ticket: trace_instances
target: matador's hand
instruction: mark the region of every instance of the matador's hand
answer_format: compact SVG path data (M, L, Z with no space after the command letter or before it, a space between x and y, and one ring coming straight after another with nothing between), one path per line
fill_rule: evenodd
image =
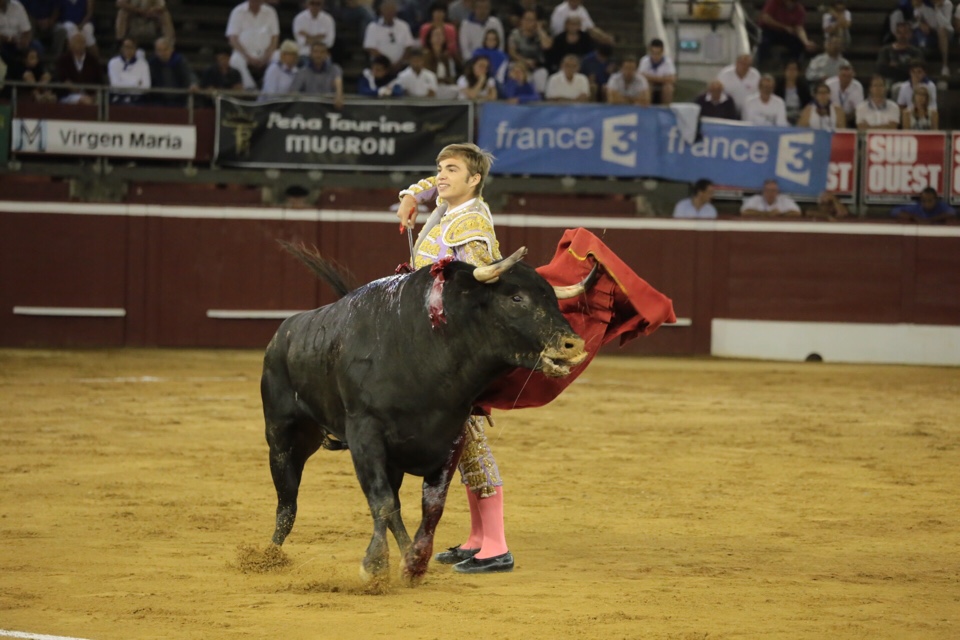
M414 196L408 194L402 197L398 210L397 215L400 220L401 226L409 228L414 228L418 212L418 205Z

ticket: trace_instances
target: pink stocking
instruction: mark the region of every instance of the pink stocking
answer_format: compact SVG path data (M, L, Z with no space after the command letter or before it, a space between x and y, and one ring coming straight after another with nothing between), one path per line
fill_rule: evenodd
M470 534L466 542L459 547L462 549L480 549L484 539L483 535L484 529L477 497L476 493L467 486L466 487L470 512L471 524Z
M479 560L501 555L507 553L508 549L505 539L503 512L503 486L496 487L497 493L489 498L475 498L482 523L482 530L483 536L481 550L475 557Z

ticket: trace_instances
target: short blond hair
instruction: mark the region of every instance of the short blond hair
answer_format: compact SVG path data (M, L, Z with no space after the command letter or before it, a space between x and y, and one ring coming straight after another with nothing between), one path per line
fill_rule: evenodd
M446 159L454 157L463 160L469 173L469 177L480 173L481 178L474 191L474 195L479 196L482 192L483 185L495 158L492 154L471 143L459 143L449 145L443 148L437 157L437 164Z

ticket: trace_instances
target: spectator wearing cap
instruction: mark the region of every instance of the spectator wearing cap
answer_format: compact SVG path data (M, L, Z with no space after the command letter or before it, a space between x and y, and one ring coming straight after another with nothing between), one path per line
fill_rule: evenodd
M588 102L590 98L590 86L586 76L579 72L580 62L576 55L571 54L564 57L561 64L561 70L551 75L548 81L545 97L547 101L560 102Z
M831 92L831 102L841 107L845 114L848 126L852 125L855 119L856 109L864 100L864 90L862 84L855 79L853 67L848 61L840 65L837 76L829 78L825 81Z
M788 122L792 125L796 124L804 107L813 99L808 83L800 72L799 62L795 60L790 60L785 63L782 76L777 77L774 93L784 100Z
M291 89L291 85L298 70L298 62L300 49L296 41L286 39L280 46L278 60L272 62L264 73L263 84L260 96L261 101L272 96L294 93Z
M711 201L714 194L714 186L711 180L705 179L699 179L692 187L692 195L676 203L672 216L673 218L688 219L716 219L718 215L717 211Z
M922 86L926 87L930 95L930 103L929 108L933 111L937 111L937 89L936 85L926 74L924 65L921 60L913 60L910 65L910 75L909 80L900 84L898 90L896 102L900 108L909 108L912 104L912 98L915 88Z
M891 211L891 216L896 218L902 222L923 224L940 223L956 220L956 211L946 203L943 199L939 197L935 189L931 187L926 187L921 191L918 202L894 207Z
M601 102L606 102L606 86L611 76L616 70L616 65L612 58L613 49L610 45L599 43L594 50L581 58L581 72L587 77L590 84L592 99Z
M856 121L858 130L879 129L897 129L901 121L901 111L897 104L887 98L887 88L884 78L876 73L871 79L868 98L856 108Z
M840 65L848 62L842 55L843 44L840 36L831 36L827 38L824 52L814 57L809 64L806 73L807 80L811 83L815 83L837 75Z
M676 76L676 70L674 64L664 52L664 42L659 39L652 39L648 47L648 53L639 61L639 73L650 83L651 103L667 105L672 103L675 90Z
M614 41L612 37L604 31L598 28L581 0L566 0L555 7L550 18L550 32L555 37L565 31L567 21L571 16L579 19L581 26L595 41L613 45Z
M430 7L431 17L431 21L421 25L419 32L419 39L422 46L428 49L429 45L428 38L432 29L437 28L441 29L445 33L448 54L455 59L459 58L460 54L458 47L458 36L456 26L448 21L446 3L438 1L433 3Z
M292 24L292 31L298 46L298 55L306 60L311 54L311 48L314 43L319 42L325 44L329 51L334 46L336 39L336 25L332 16L324 10L324 0L305 0L303 10L294 17Z
M552 47L553 39L542 26L538 23L535 10L523 11L518 27L511 32L507 42L507 51L511 61L525 66L527 73L540 91L545 89L547 76L546 63L546 52Z
M403 89L396 81L396 76L392 72L392 65L390 59L382 55L378 55L372 59L369 67L363 70L362 74L357 83L357 91L359 95L378 98L384 98L399 97L403 95Z
M416 47L411 50L409 60L409 66L398 74L397 82L403 89L405 96L420 98L432 98L437 96L438 82L436 74L430 70L425 68L425 54L422 48Z
M773 93L775 81L772 75L764 74L761 78L758 94L747 99L742 113L742 120L756 126L789 126L784 100Z
M758 91L761 76L758 70L752 66L752 56L748 54L742 54L736 58L735 63L727 66L721 70L717 77L723 86L725 92L733 99L739 113L741 113L748 97L755 95Z
M311 47L311 56L305 65L298 69L289 88L290 93L301 93L311 95L327 96L334 95L334 106L339 109L343 104L343 94L342 69L330 59L328 48L322 43L314 43ZM385 64L389 67L389 60Z
M243 80L244 89L252 90L257 88L257 78L261 77L270 63L279 43L279 23L276 10L262 0L248 0L236 6L231 12L226 27L226 35L233 50L230 61L230 65L239 71Z
M823 5L822 28L823 32L827 37L834 36L840 37L845 48L851 44L850 28L852 21L852 15L846 6L845 0L830 0L827 4Z
M497 17L491 14L491 5L490 0L475 0L472 13L459 25L459 46L461 54L465 58L473 57L473 52L484 46L488 30L495 30L499 39L499 47L502 51L505 35L502 23Z
M618 71L611 76L607 84L607 102L611 104L624 104L646 106L651 103L650 87L647 79L638 70L638 62L635 56L626 56L623 60Z
M701 108L701 117L706 117L719 118L733 120L739 120L740 116L734 101L724 90L723 84L718 80L713 80L707 86L706 90L694 100Z
M393 0L384 0L380 8L380 17L376 22L372 22L368 25L363 38L363 47L372 59L382 56L389 60L391 76L404 67L411 47L415 46L416 42L407 23L397 17L397 3Z
M911 43L912 31L910 25L904 21L896 25L896 39L893 43L883 46L878 53L877 66L877 72L886 80L890 82L902 82L909 79L909 65L914 59L923 59L923 52Z
M136 44L132 39L127 38L122 41L119 53L108 62L107 70L110 87L125 89L124 91L110 93L110 103L133 104L141 101L145 90L151 88L151 72L148 64L142 56L142 51L139 56Z
M767 0L762 9L758 22L761 28L761 40L757 50L757 59L761 61L770 59L774 46L786 47L789 57L800 60L806 53L816 51L816 45L808 38L804 25L806 12L802 4L797 0Z

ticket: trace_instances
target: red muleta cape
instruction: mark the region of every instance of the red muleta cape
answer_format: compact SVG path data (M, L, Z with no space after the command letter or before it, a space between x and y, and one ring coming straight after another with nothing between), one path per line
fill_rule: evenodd
M585 295L559 301L561 311L575 332L584 339L589 357L564 378L550 378L541 373L518 368L492 384L476 402L483 408L511 409L542 406L553 400L584 371L603 346L619 336L621 346L640 335L649 335L662 324L676 322L672 301L638 276L597 237L584 228L566 230L551 262L536 269L553 286L566 286L583 280L589 273L595 261L601 265L596 283Z

